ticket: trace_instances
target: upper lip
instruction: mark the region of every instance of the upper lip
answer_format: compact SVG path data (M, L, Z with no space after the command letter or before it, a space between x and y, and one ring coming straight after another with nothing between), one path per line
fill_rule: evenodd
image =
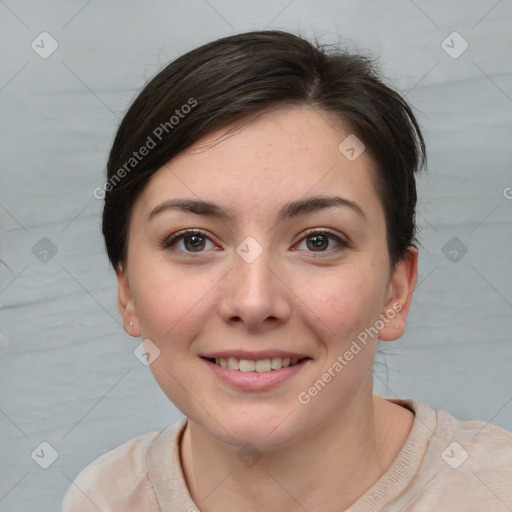
M242 350L227 350L223 351L220 351L201 354L201 357L208 358L225 358L234 357L238 359L251 360L260 360L276 358L288 359L298 359L309 358L309 356L303 354L278 350L259 351L257 352Z

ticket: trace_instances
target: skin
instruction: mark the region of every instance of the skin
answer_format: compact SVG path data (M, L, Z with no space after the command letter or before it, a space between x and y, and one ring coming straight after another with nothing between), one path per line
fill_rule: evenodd
M181 442L181 461L189 492L201 511L247 511L343 510L351 505L384 474L398 454L412 428L413 413L372 393L372 369L377 339L373 338L308 404L301 404L296 397L320 378L366 327L373 326L380 316L398 303L402 310L380 330L378 338L389 342L402 336L417 275L417 252L413 249L392 270L388 254L384 211L372 181L372 161L367 151L351 162L337 148L350 132L327 113L310 108L283 108L266 113L214 145L227 129L216 130L156 172L135 204L130 224L127 263L118 273L118 303L127 333L150 340L161 352L150 367L160 387L189 420ZM258 350L277 349L302 353L312 358L300 372L271 391L246 393L222 383L199 356L207 352L233 349ZM332 207L275 222L277 213L285 203L316 195L341 196L357 203L365 217L348 207ZM234 220L226 221L177 210L167 210L149 219L150 212L164 201L177 198L209 200L234 212ZM178 241L172 250L159 244L178 230L195 228L206 232L207 239L199 238L202 252L195 252L190 239ZM236 248L248 235L255 239L264 252L249 264L236 253ZM311 228L329 229L349 243L348 248L323 238L320 251L305 231ZM254 466L246 467L237 456L239 449L250 441L262 456Z

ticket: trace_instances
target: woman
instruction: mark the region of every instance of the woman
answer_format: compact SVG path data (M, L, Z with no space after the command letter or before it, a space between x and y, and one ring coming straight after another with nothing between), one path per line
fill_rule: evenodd
M267 31L234 35L193 50L170 64L143 89L121 123L110 154L107 182L95 192L105 197L103 229L108 255L118 278L118 306L127 333L144 339L142 353L160 387L186 417L163 431L140 436L97 459L78 476L65 498L64 510L245 511L504 510L512 509L512 434L483 422L466 422L417 401L385 398L372 393L372 370L377 340L393 341L403 334L417 276L417 251L415 245L416 174L425 164L425 145L417 122L407 103L382 81L369 59L341 51L328 52L290 33Z

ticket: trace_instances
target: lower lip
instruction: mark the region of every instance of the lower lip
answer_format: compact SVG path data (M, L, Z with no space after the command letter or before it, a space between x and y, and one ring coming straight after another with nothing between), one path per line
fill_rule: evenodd
M264 391L269 390L275 387L296 375L306 366L310 359L307 359L292 366L266 372L244 372L237 370L232 370L228 368L222 367L205 359L203 359L212 371L224 382L242 391Z

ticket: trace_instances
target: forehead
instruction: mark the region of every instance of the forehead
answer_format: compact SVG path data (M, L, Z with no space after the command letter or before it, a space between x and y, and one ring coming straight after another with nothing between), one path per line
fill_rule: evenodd
M279 208L283 203L310 195L339 195L366 205L366 209L380 209L380 202L372 182L373 162L365 150L358 156L361 147L348 127L344 127L331 113L310 108L289 107L264 113L232 132L234 125L213 131L157 171L151 178L142 195L139 206L144 210L151 210L160 202L176 197L186 197L213 201L226 205L234 211L252 210L253 217L265 211Z

